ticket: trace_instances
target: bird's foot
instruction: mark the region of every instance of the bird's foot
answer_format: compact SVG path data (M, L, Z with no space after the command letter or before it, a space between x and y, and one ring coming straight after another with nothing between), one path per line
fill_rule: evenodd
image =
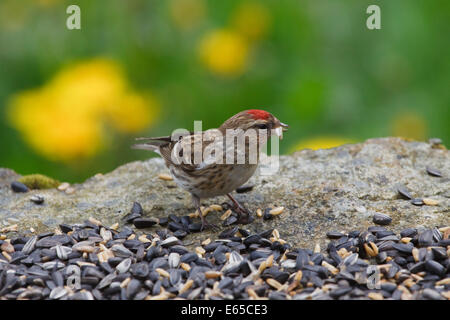
M206 217L202 214L200 215L201 221L201 226L200 230L201 232L206 229L213 229L213 231L215 231L219 230L219 227L216 225L207 221ZM201 214L201 211L200 212Z
M200 230L201 232L205 230L206 229L212 229L214 231L218 231L219 229L219 227L215 224L209 222L205 220L203 220L201 226Z
M247 224L251 223L254 219L252 216L252 214L248 209L243 206L229 194L228 195L228 196L232 202L233 203L231 207L231 208L234 212L238 213L238 218L237 223L242 224Z
M254 217L252 215L248 214L239 214L238 217L237 223L242 224L248 224L254 221Z

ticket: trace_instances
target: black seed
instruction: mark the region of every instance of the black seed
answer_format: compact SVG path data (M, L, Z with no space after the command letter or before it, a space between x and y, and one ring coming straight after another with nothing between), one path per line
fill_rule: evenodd
M447 258L447 254L446 250L442 247L432 247L431 250L433 254L434 258L434 260L443 260Z
M191 220L189 216L182 216L180 220L181 224L186 228L189 228L187 227L191 224Z
M247 246L248 246L252 244L257 244L261 241L262 237L260 235L256 234L252 235L251 235L244 239L243 243Z
M417 229L413 228L410 228L402 230L400 234L402 238L405 237L414 237L417 233Z
M142 286L140 281L135 279L132 279L128 284L126 290L126 296L128 299L132 299L138 292L141 288Z
M182 255L180 259L181 262L188 263L196 261L198 259L198 255L195 253L187 253L183 255Z
M228 287L233 284L233 283L232 279L228 277L224 277L219 283L218 287L219 289L223 289Z
M236 216L232 215L230 216L223 222L223 226L229 226L237 223L238 219Z
M248 237L250 235L250 231L243 229L239 228L238 230L240 234L244 237Z
M373 222L380 225L387 225L391 223L392 222L392 218L391 217L387 215L382 213L376 212L373 217Z
M411 199L411 202L413 205L420 206L424 205L424 203L422 199L420 198L413 198L415 199Z
M394 292L395 289L396 291L397 286L396 284L389 282L382 282L380 288L381 286L381 289L390 293Z
M15 181L11 183L11 187L14 192L19 193L24 193L29 191L28 187L22 183L18 182L19 181Z
M273 215L270 213L271 209L269 208L267 209L266 209L263 215L263 220L269 220L273 218Z
M406 199L410 200L411 199L413 198L411 194L407 188L403 185L399 185L397 188L398 193Z
M262 232L259 233L259 235L263 238L269 239L271 236L274 229L269 229L267 230L266 230Z
M239 193L245 193L251 191L254 187L254 185L245 185L243 186L242 186L236 189L236 192Z
M163 218L159 218L159 225L164 226L168 224L168 218L166 217L161 217Z
M148 275L150 270L149 271L149 267L148 263L144 262L140 262L142 263L133 264L130 269L131 274L137 278L141 279L145 279Z
M182 239L187 236L187 232L183 230L178 230L174 232L174 236L180 239Z
M156 219L148 218L135 218L133 221L134 226L139 229L142 228L148 228L153 226L158 223Z
M395 243L394 245L393 243L393 248L403 253L411 254L413 247L414 246L406 244L400 243Z
M269 300L286 300L286 293L282 292L275 291L271 291L268 296Z
M406 265L407 263L406 259L400 256L396 256L398 257L395 257L394 261L398 264L402 266Z
M182 255L189 252L189 250L185 247L181 245L174 245L170 247L170 251L173 252L177 253L181 255Z
M429 260L425 262L425 267L428 271L440 276L444 276L446 271L446 269L444 266L437 262L432 260Z
M351 231L350 233L349 231L348 237L352 238L356 238L359 237L361 232L359 231Z
M168 224L168 229L172 231L173 232L177 231L178 230L184 230L184 226L181 224L176 222L170 221Z
M69 233L67 232L73 231L73 229L70 225L66 224L60 224L59 226L60 230L64 233Z
M433 236L433 231L431 230L426 230L420 233L419 234L418 241L418 245L422 247L430 246L432 244Z
M426 169L427 173L432 176L438 177L442 177L442 173L438 170L434 168L427 166Z
M214 253L214 256L213 254L216 264L222 265L223 264L227 261L226 255L222 252L217 252L219 253Z
M303 268L307 265L308 265L310 259L308 253L303 249L299 249L297 254L296 263L296 270L302 269Z
M110 274L115 271L114 270L111 265L107 262L104 262L100 263L101 270L102 268L106 273Z
M171 220L173 222L177 223L181 223L181 219L177 216L175 214L171 214L168 216L169 220Z
M350 293L351 290L352 292L352 288L350 287L343 287L332 291L329 293L332 298L336 299L346 294Z
M188 228L189 230L189 232L200 232L202 226L201 223L191 223Z
M338 239L345 236L344 234L336 231L331 231L326 233L326 236L331 239Z
M218 238L221 239L226 239L230 238L234 236L238 230L238 227L234 227L225 230L219 234Z
M417 273L423 271L425 267L425 262L419 261L421 262L418 262L409 266L408 268L411 273Z

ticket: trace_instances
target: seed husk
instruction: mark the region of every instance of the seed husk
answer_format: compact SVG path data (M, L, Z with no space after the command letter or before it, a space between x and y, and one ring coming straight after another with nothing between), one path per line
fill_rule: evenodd
M187 280L186 282L179 291L180 295L181 294L188 291L192 286L194 282L192 279Z
M428 198L423 198L422 200L425 205L434 206L435 206L439 205L439 201L438 201L434 199Z
M276 216L281 214L281 212L282 214L285 208L281 206L279 207L277 207L269 211L271 212L269 212L272 216Z
M377 292L369 292L367 296L371 299L374 300L384 300L384 298L382 294Z
M223 221L230 217L231 213L232 215L232 210L228 209L228 210L224 212L224 214L219 218Z
M166 181L172 181L173 179L173 178L170 174L160 173L158 176L159 179Z
M222 276L222 272L218 271L208 271L206 272L205 273L205 278L208 279L213 279L218 278Z
M256 211L257 218L258 217L260 218L263 217L263 212L259 207Z
M162 277L169 278L170 276L170 274L165 270L161 268L156 268L155 271L159 273Z

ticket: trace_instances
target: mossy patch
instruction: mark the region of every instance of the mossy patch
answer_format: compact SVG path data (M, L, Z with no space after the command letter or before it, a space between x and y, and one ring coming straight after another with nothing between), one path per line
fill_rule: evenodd
M58 187L61 183L57 180L51 178L41 174L33 174L29 175L23 176L22 177L18 179L18 181L26 185L28 188L33 189L49 189Z

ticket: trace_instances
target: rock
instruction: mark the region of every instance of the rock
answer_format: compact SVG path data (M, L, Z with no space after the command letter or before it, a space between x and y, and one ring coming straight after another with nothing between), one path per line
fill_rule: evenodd
M422 142L411 142L396 138L370 139L363 143L322 150L303 150L291 155L280 157L280 170L276 175L266 176L256 175L247 183L255 186L252 191L236 195L237 199L255 214L257 208L264 210L271 205L284 207L284 212L268 221L258 217L244 228L256 233L273 228L279 229L281 238L298 247L310 247L317 243L325 247L327 231L342 231L361 230L373 224L372 219L375 212L387 214L393 219L388 228L396 232L409 228L431 227L448 224L448 209L450 205L450 151ZM91 216L108 226L118 222L123 226L126 222L122 218L130 209L134 202L139 202L144 209L145 218L153 217L158 218L165 217L170 213L182 216L195 211L191 203L190 194L175 186L175 182L158 179L159 174L168 172L160 158L153 158L149 160L129 163L105 175L97 175L80 184L73 185L75 192L70 195L55 189L31 191L27 194L18 194L11 191L10 184L21 177L9 169L0 169L0 228L12 224L18 224L19 231L33 227L39 232L52 230L60 224L81 223ZM399 184L405 185L414 197L426 198L431 197L440 203L436 206L416 206L399 195L397 189ZM190 234L186 238L187 242L198 242L209 237L214 238L225 228L219 230ZM42 205L38 206L28 200L37 192L46 199ZM220 213L211 212L208 216L209 222L221 226ZM225 196L202 201L204 206L225 202ZM440 171L443 177L434 177L427 174L426 167L433 167Z

